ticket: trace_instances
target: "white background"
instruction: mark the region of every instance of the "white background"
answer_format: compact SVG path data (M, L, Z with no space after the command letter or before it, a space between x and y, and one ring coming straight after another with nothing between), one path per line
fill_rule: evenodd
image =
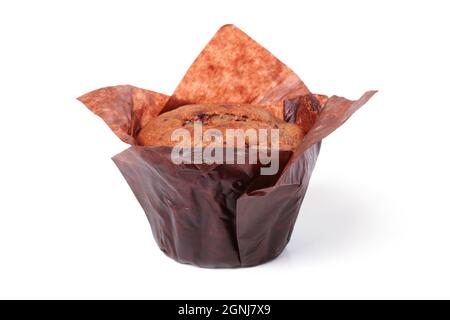
M448 32L450 28L448 1L230 1L0 1L0 140L0 298L255 298L450 298L450 273L449 138L450 106L448 101L450 48ZM105 124L74 99L85 92L108 85L130 84L170 94L196 56L220 26L227 23L234 23L268 49L300 75L313 92L357 98L367 89L378 89L379 93L341 128L325 141L290 244L279 258L265 265L247 269L213 270L178 264L165 256L155 244L145 215L110 157L128 147L116 138Z

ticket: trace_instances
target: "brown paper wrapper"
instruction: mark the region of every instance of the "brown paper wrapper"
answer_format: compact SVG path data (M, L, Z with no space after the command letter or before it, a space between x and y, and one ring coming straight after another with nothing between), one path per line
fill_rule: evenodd
M226 25L220 29L199 55L171 96L127 85L103 88L86 94L79 98L91 111L100 116L120 139L132 146L113 158L144 210L150 223L155 240L162 251L175 260L204 267L243 267L257 265L277 257L288 243L314 167L319 153L321 140L341 125L376 92L371 90L355 101L335 96L313 95L295 73L247 35L233 25ZM258 105L286 121L299 124L310 130L296 152L280 152L280 169L275 176L263 176L259 174L261 164L187 164L175 165L170 158L171 149L163 147L144 147L136 144L135 138L140 129L153 117L189 103L233 103Z

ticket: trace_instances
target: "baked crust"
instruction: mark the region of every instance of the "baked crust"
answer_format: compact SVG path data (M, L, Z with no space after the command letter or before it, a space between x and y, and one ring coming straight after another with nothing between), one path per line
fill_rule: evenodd
M188 130L192 138L194 135L194 126L201 123L203 132L210 129L216 129L220 131L223 138L220 142L227 148L226 133L226 129L241 129L245 131L248 129L254 129L258 132L259 129L267 129L268 137L268 147L271 147L270 134L271 136L271 129L279 129L279 149L291 151L295 150L302 140L304 135L303 131L299 125L288 123L275 117L270 113L258 106L249 105L207 104L198 104L196 105L186 105L165 113L149 121L139 133L137 137L138 144L146 146L167 146L172 147L179 144L179 141L172 141L172 133L177 129L182 128ZM191 138L191 146L200 147L205 147L210 145L211 141L206 142L202 140L199 145ZM252 147L253 145L246 136L246 145Z

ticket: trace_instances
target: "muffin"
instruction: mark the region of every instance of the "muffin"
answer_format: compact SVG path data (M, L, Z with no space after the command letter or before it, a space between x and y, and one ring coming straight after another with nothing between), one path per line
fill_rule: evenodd
M288 67L246 34L233 25L226 25L221 28L201 52L171 95L126 85L103 88L88 93L79 98L92 111L105 121L118 138L130 146L112 158L142 207L149 221L154 239L162 252L176 261L211 268L254 266L274 259L283 251L290 239L318 157L322 140L349 119L351 115L369 100L375 92L371 90L355 101L336 96L313 95L299 77ZM175 129L186 129L188 133L197 128L200 123L204 132L210 128L221 135L226 128L279 129L280 149L295 150L275 153L279 158L279 170L273 175L261 174L270 165L260 161L256 163L196 163L194 154L194 161L175 163L173 155L177 142L170 139ZM224 150L213 148L215 156ZM201 150L204 156L211 150ZM243 154L251 154L246 147Z

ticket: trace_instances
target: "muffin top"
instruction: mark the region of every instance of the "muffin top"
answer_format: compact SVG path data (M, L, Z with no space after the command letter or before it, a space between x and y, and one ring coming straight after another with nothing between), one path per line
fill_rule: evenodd
M265 141L259 141L259 132L267 132L267 136L266 143L267 147L276 147L271 139L271 135L273 128L278 131L278 150L293 151L299 145L302 140L304 135L303 131L299 125L288 123L275 117L270 113L259 106L240 104L231 105L223 104L197 104L195 105L186 105L171 111L164 113L157 117L152 119L142 128L137 137L138 144L145 146L166 146L171 147L180 145L180 140L172 134L178 129L184 129L194 138L194 128L201 126L203 134L209 132L209 139L204 139L197 141L193 138L187 143L195 147L205 147L212 144L210 142L220 143L225 147L230 147L229 142L234 140L227 139L231 132L229 129L237 130L241 132L245 132L245 147L254 147L255 140L250 139L251 134L246 134L254 130L257 133L256 146L262 146Z

